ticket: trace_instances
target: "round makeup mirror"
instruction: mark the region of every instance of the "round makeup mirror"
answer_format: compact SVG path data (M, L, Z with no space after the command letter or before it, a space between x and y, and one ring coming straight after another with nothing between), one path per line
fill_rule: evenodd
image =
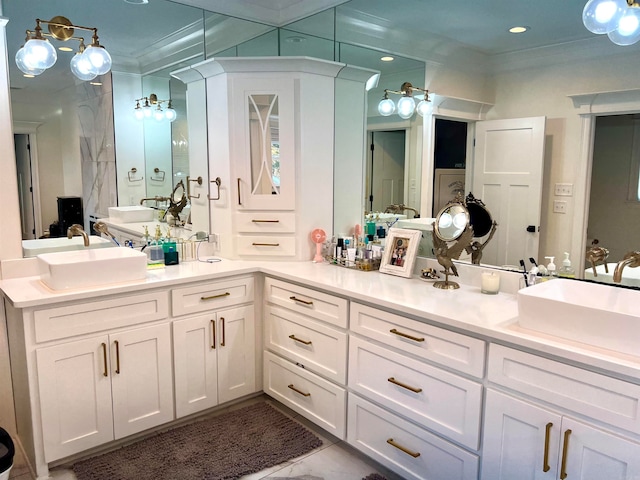
M470 219L470 215L468 209L461 203L448 203L438 214L434 226L434 231L439 238L444 241L454 241L460 237L469 223Z

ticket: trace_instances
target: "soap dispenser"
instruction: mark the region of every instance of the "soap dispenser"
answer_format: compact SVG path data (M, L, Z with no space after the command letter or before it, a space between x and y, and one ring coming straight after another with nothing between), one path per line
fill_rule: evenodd
M575 269L571 266L571 262L569 258L569 253L564 251L564 258L562 267L559 269L558 274L559 277L570 278L575 278Z
M546 256L545 259L549 259L549 261L546 268L547 272L548 278L553 278L557 277L557 275L556 266L554 262L555 258L554 256Z

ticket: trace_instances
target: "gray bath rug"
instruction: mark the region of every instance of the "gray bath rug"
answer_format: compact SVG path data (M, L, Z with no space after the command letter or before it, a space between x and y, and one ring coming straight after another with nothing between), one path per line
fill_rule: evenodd
M173 429L106 454L73 464L73 470L79 480L231 480L281 463L306 453L322 445L321 440L308 430L266 403L262 402L220 415L209 419Z

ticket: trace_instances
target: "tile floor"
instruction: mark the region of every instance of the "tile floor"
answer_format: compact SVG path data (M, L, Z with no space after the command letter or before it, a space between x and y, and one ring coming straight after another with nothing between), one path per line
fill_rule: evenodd
M266 396L261 396L240 403L216 412L218 414L256 402L265 400L302 424L315 433L323 442L322 446L304 455L254 474L241 477L242 480L266 480L270 479L305 480L359 480L374 472L383 475L389 480L403 480L399 476L394 474L345 443L321 429L278 402ZM32 480L29 470L17 453L14 459L14 465L10 473L10 480ZM50 473L53 480L77 480L70 468L62 466L51 469Z

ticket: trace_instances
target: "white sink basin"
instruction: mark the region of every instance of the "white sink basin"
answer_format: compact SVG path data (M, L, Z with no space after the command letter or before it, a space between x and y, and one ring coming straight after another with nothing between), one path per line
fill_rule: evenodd
M110 240L97 236L93 235L89 237L90 243L89 247L85 247L83 237L77 235L70 240L66 237L25 240L22 241L23 257L34 257L40 254L66 251L73 250L81 250L87 248L102 248L115 246Z
M45 285L54 290L59 290L100 286L110 284L145 279L147 270L147 255L131 248L108 248L106 249L92 249L42 254L37 257L40 265L41 280Z
M615 263L607 263L608 273L605 270L604 265L597 265L596 268L597 276L594 276L592 268L586 269L584 278L598 282L605 283L615 284L613 281L613 274L617 264ZM620 284L630 286L640 287L640 268L636 267L636 268L625 267L622 272L622 278Z
M555 279L520 290L517 295L519 314L519 325L525 328L595 346L637 356L640 354L640 291L572 280Z
M153 221L156 216L156 210L143 206L122 206L120 207L109 207L109 217L114 221L120 223L127 223L146 222Z

